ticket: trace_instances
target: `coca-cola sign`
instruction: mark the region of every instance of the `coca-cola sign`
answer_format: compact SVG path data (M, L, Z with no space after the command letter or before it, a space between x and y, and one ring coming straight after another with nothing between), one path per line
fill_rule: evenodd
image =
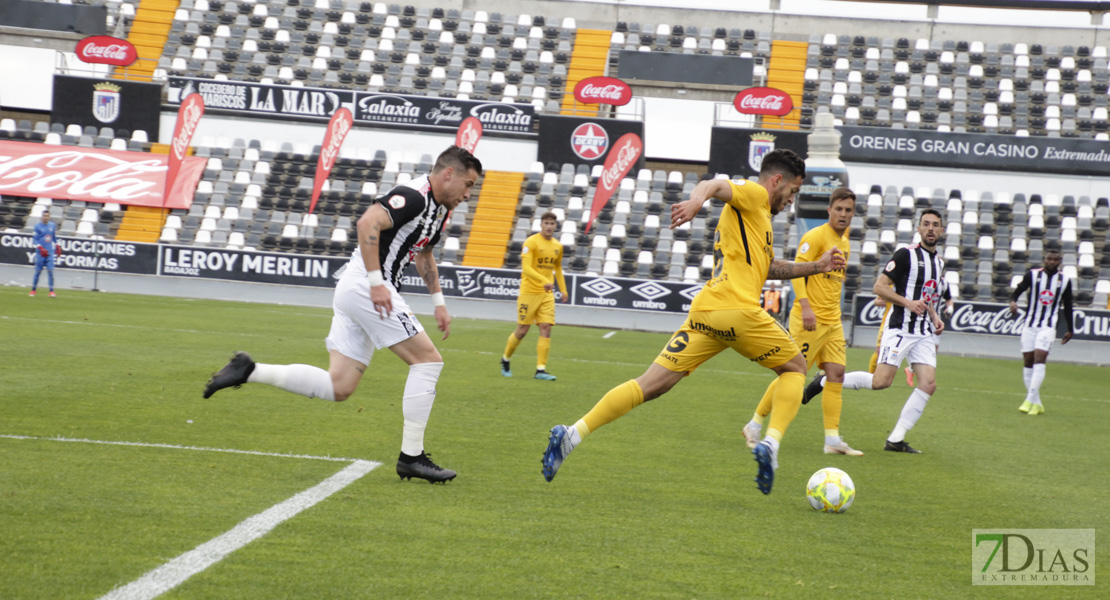
M1011 314L1008 304L957 301L945 331L950 332L973 334L1019 336L1024 328L1025 311L1022 307L1016 315ZM1074 314L1074 339L1085 340L1110 341L1110 311L1094 309L1075 309ZM884 308L876 305L872 302L873 296L857 295L854 301L855 305L853 320L855 325L870 327L880 327ZM1067 331L1061 315L1060 329Z
M351 111L346 108L339 108L333 115L325 132L314 180L314 184L308 214L312 213L317 202L323 186L333 168L344 140L351 129L353 124L353 117Z
M186 157L172 193L163 206L163 195L169 159L168 155L5 141L0 141L0 194L11 195L171 208L190 208L196 184L203 172L206 160L200 157Z
M587 234L595 219L620 184L620 182L637 163L643 152L643 143L640 137L634 133L627 133L615 143L606 160L598 180L592 205L590 217L586 227Z
M778 116L783 116L791 112L794 107L791 96L782 90L766 87L752 87L739 92L734 99L733 104L737 111L743 114Z
M184 194L188 197L190 203L193 193L193 185L184 190L178 186L178 179L193 136L205 111L205 103L201 94L194 93L186 97L179 108L173 136L170 146L170 152L164 186L164 196L163 201L167 207L176 200L175 195Z
M575 99L579 102L585 104L607 104L617 106L622 106L628 104L632 97L632 89L628 84L617 78L601 76L594 76L579 81L574 90Z
M84 38L78 42L75 51L79 59L87 63L108 64L118 66L129 66L139 58L136 48L126 40L104 35L97 35Z
M186 155L189 145L204 112L205 106L202 95L193 94L184 101L179 109L174 135L170 146L172 155L178 160L182 160Z
M476 147L483 133L483 128L481 122L475 117L467 117L461 124L457 132L455 145L472 153L476 152Z

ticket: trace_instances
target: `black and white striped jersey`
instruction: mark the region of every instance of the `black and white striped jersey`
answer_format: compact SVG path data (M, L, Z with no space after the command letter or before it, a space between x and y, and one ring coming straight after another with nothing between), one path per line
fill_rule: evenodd
M916 244L897 250L882 272L892 280L895 292L911 301L924 300L936 310L942 300L943 290L945 286L943 274L943 261L937 252L929 252L919 245ZM920 316L902 306L894 305L888 318L887 330L896 330L915 335L929 335L934 333L933 323L927 312Z
M396 186L375 202L383 207L392 219L392 228L381 232L379 243L379 258L384 279L392 283L400 291L400 278L405 268L419 252L431 248L439 241L448 209L435 202L428 176L424 175L405 184ZM347 268L351 274L366 276L366 269L360 249L356 247Z
M1028 301L1024 321L1026 327L1037 328L1055 328L1061 306L1064 310L1068 331L1073 331L1072 288L1070 279L1060 270L1050 274L1042 268L1035 268L1027 271L1023 279L1011 295L1011 300L1015 301L1028 290Z

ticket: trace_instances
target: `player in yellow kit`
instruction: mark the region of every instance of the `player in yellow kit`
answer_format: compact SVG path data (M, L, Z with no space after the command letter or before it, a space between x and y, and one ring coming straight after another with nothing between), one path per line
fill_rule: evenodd
M822 404L825 434L824 453L859 456L863 453L850 447L839 435L839 426L842 404L842 391L846 360L846 345L842 323L841 304L844 270L836 271L792 280L796 298L790 319L790 332L805 358L807 370L817 364L827 375ZM838 248L846 259L849 254L848 230L855 211L856 195L849 189L841 186L831 193L828 209L829 221L807 232L802 236L796 258L796 262L807 262L813 260L832 248ZM771 411L771 392L770 388L757 408L752 420L744 427L743 432L749 447L755 448L765 418ZM803 397L803 404L809 400Z
M797 263L774 259L771 219L793 201L805 175L804 161L793 151L778 149L763 157L758 182L742 181L735 183L720 179L701 181L691 193L689 200L672 205L671 225L672 229L692 220L710 197L725 201L715 233L713 276L693 300L687 319L643 374L610 390L590 411L572 426L558 425L553 428L543 458L543 476L550 482L567 456L588 434L628 413L634 407L665 394L684 377L727 347L776 373L771 418L766 438L752 451L759 466L756 482L764 494L771 493L780 439L800 407L806 364L790 335L759 305L760 292L766 279L786 280L844 268L845 262L838 249L830 249L817 262Z
M553 212L546 212L541 217L541 231L529 237L525 242L521 251L522 273L521 284L517 302L517 329L509 336L501 362L501 374L506 377L511 377L510 359L534 322L538 326L540 335L537 345L537 364L534 379L554 381L556 377L546 371L546 364L549 356L551 329L555 322L555 283L559 284L560 302L567 302L569 298L561 265L563 253L563 245L553 237L558 225L558 218Z

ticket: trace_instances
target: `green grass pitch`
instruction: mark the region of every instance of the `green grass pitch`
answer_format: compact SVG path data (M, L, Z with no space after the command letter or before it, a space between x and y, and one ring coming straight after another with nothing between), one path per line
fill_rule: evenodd
M0 371L0 435L32 438L0 437L0 598L98 598L331 476L346 463L166 447L106 445L46 439L67 438L364 459L384 465L193 576L162 597L186 599L283 598L1095 598L1102 587L983 587L970 585L972 528L1096 528L1100 553L1106 555L1108 423L1107 375L1096 368L1050 363L1043 393L1048 414L1031 418L1016 411L1024 395L1015 339L1015 361L939 357L938 390L909 440L925 453L914 457L880 450L909 390L900 379L885 392L845 392L841 432L865 457L824 456L820 402L802 408L785 438L773 494L762 496L752 480L757 469L740 433L772 375L735 354L719 355L669 393L596 432L569 457L553 484L542 480L540 460L551 425L576 421L610 388L642 373L668 338L662 334L556 326L549 369L559 381L533 381L535 330L514 356L514 379L500 377L497 362L513 323L456 319L449 340L440 343L431 319L424 319L446 361L426 440L434 460L460 474L446 486L400 481L393 471L402 433L400 399L407 370L389 351L378 351L356 395L342 404L307 399L257 384L202 399L203 382L237 350L248 350L258 362L327 365L323 344L331 310L70 291L55 299L26 297L26 288L0 288L3 364ZM825 465L843 468L856 482L858 497L846 514L822 514L808 508L804 487L809 475ZM849 370L865 367L869 350L849 350Z

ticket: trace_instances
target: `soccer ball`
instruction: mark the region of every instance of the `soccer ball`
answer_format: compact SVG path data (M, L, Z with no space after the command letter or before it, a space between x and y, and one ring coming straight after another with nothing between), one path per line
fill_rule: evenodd
M806 493L808 501L812 508L819 511L837 513L846 511L854 501L855 495L855 488L851 477L845 472L836 468L828 467L819 470L812 475L808 481Z

